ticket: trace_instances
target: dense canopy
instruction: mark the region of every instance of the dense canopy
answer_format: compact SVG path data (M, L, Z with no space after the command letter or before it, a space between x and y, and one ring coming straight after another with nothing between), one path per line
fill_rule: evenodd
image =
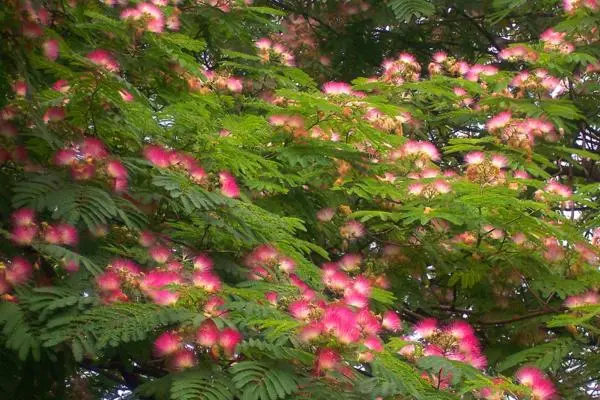
M600 399L600 0L387 0L129 0L4 0L0 9L0 288L0 390L6 399L194 399L211 400L344 399L470 399L513 400Z

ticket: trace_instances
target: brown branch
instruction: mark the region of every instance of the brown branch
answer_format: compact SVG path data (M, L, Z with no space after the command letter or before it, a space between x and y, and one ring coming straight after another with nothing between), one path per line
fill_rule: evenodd
M531 313L510 318L498 320L484 321L476 321L480 325L503 325L511 323L529 319L534 318L545 315L553 314L562 312L559 310L539 310Z

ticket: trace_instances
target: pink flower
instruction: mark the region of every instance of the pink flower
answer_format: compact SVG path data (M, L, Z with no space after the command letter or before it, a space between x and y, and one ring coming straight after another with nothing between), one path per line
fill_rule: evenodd
M30 208L20 208L12 213L11 218L13 223L17 226L30 226L35 224L35 211Z
M433 318L428 318L423 320L422 320L415 324L414 329L415 334L420 337L425 338L432 336L438 329L438 321Z
M128 177L128 173L127 170L121 161L113 159L114 160L109 160L106 164L106 171L108 176L119 179L123 179Z
M205 272L195 271L192 276L192 279L194 286L199 287L210 293L218 292L221 288L222 284L218 276L217 276L211 272Z
M319 337L323 331L323 327L321 323L312 323L305 326L300 330L299 335L300 339L305 342L309 342Z
M19 80L15 82L14 82L12 86L14 91L17 96L21 97L25 97L27 93L27 85L25 81L23 80Z
M241 79L236 77L231 77L227 79L226 84L228 90L235 93L241 93L243 89L243 83Z
M439 63L443 63L448 57L447 53L442 51L438 51L434 53L433 54L432 58L434 62Z
M421 183L413 183L408 186L408 193L411 195L420 195L424 189L424 185Z
M317 373L321 373L323 371L331 370L335 368L341 360L341 356L335 351L327 348L323 348L317 352L316 369Z
M365 338L364 344L367 348L376 352L381 352L385 349L384 348L383 344L380 338L376 336L371 336L366 339Z
M311 313L311 306L309 302L305 300L297 300L289 304L288 309L291 315L295 318L300 320L304 320L308 319Z
M154 233L147 231L142 231L139 236L138 241L139 244L144 247L149 247L156 242L156 238L154 234Z
M498 114L489 120L486 125L486 129L490 131L494 131L502 128L506 126L512 119L512 115L509 111L505 111Z
M44 55L49 59L52 61L56 61L59 55L59 44L58 40L52 39L45 41L42 46L43 47Z
M272 305L277 305L278 301L278 293L276 292L271 291L266 293L265 294L265 299Z
M61 166L65 166L72 165L77 159L77 155L75 151L71 149L59 149L55 154L53 160L54 164Z
M26 22L22 24L22 30L23 36L24 36L29 39L35 39L40 37L43 35L43 31L41 27L37 23L31 22Z
M57 122L63 120L65 117L65 111L63 107L59 106L52 106L54 107L49 107L46 111L43 116L43 120L46 124L50 122Z
M150 3L139 3L137 7L141 17L145 18L147 24L146 26L149 32L160 33L163 31L165 22L164 21L164 16L163 12L159 8L154 5Z
M337 82L331 81L324 84L322 88L324 93L330 95L352 95L352 88L350 84L343 82Z
M400 318L398 316L396 312L389 310L384 313L382 321L382 327L386 329L394 332L399 330L402 329L402 322Z
M120 89L122 90L119 90L119 94L124 102L132 102L134 99L133 95L128 91L124 89Z
M351 240L360 238L365 235L365 228L363 224L356 220L350 220L345 223L340 229L340 233L342 237Z
M522 384L531 388L533 395L536 400L548 400L554 397L556 390L552 382L537 368L529 366L524 366L515 373L515 378Z
M219 177L221 186L221 190L222 194L226 197L233 198L237 198L240 194L240 190L234 177L230 173L226 171L219 172Z
M464 321L455 321L446 329L449 334L460 340L464 339L468 337L475 337L475 332L471 325Z
M317 219L322 222L329 222L334 216L336 212L335 208L324 208L319 210L316 214Z
M162 357L173 354L179 350L182 344L182 340L178 333L168 331L161 334L154 342L154 349L155 353L158 357Z
M147 293L154 303L158 305L165 306L176 304L179 298L179 294L166 289L162 290L152 290Z
M70 273L74 273L78 271L79 269L79 263L75 260L67 260L63 262L63 267L66 271Z
M505 156L496 154L491 157L491 164L500 169L505 168L508 166L508 160Z
M368 307L369 303L369 298L355 291L350 290L346 290L344 296L344 303L350 306L362 309Z
M159 245L153 246L155 247L150 248L149 253L150 257L155 261L160 264L163 264L167 262L171 254L171 250L167 247Z
M81 151L84 157L88 157L96 160L100 160L105 158L109 155L103 142L99 139L90 137L86 137L81 143L80 146Z
M33 268L30 262L24 258L18 256L13 258L9 267L5 271L5 278L7 282L14 286L22 284L32 278L33 272Z
M185 349L178 349L175 353L171 355L167 361L167 365L169 369L178 371L190 368L196 365L197 361L195 354L192 350L184 348Z
M218 343L220 334L219 330L213 320L209 319L202 322L196 333L196 343L202 346L210 347Z
M358 275L354 280L352 287L353 290L360 295L367 297L371 295L372 290L371 283L368 278L362 275Z
M200 254L193 258L193 265L194 269L200 272L207 272L212 270L213 268L213 262L208 255L204 254Z
M543 190L547 192L555 194L564 198L568 198L572 196L572 189L567 186L555 181L550 181Z
M354 271L359 269L363 259L362 255L358 253L348 253L343 256L338 262L340 269L348 272L350 271Z
M179 14L174 12L173 14L169 16L166 20L166 26L169 30L173 31L177 31L181 28L181 23L179 18Z
M121 282L119 276L113 271L109 270L100 275L96 277L96 282L100 290L104 292L109 292L119 290Z
M204 312L209 315L214 316L224 316L228 313L223 309L225 302L222 298L215 295L211 295L208 299L204 305Z
M67 223L63 223L56 226L56 230L60 238L60 242L63 244L72 246L78 244L78 233L75 227Z
M237 346L242 340L242 334L236 330L231 328L225 328L220 332L219 339L219 344L224 350L226 354L230 356L234 354Z
M11 232L11 240L18 245L28 245L32 243L35 238L37 234L37 226L15 226Z
M119 64L112 56L108 51L101 49L97 49L87 54L86 58L87 58L93 63L97 65L102 67L111 72L119 72Z
M148 145L144 147L144 157L152 164L157 167L162 168L168 168L170 165L169 156L169 152L161 146L155 145Z
M467 164L471 165L475 165L483 163L485 160L485 154L482 152L478 151L474 151L465 155L464 159Z
M255 42L255 46L259 49L262 50L267 50L271 48L272 44L271 40L267 38L261 38Z

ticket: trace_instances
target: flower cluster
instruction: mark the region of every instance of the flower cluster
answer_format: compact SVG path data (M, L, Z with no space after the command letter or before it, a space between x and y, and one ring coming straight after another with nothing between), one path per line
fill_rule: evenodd
M568 308L575 308L587 305L593 305L600 304L600 294L595 291L590 290L582 294L570 296L565 299L564 306Z
M33 267L28 260L17 255L8 262L0 261L0 295L3 296L11 291L13 287L24 283L31 279L33 275Z
M545 376L542 371L534 367L526 366L521 368L515 373L515 377L520 384L528 387L531 391L532 399L537 400L548 400L554 398L556 391L556 389L552 381Z
M86 56L87 59L94 64L101 67L110 72L118 72L120 68L118 61L114 58L112 54L106 50L101 49L97 49L88 53Z
M475 64L471 65L465 61L460 61L441 51L439 51L434 53L431 61L428 66L429 75L436 75L444 73L454 76L461 76L468 80L476 82L480 79L481 76L492 76L497 74L498 68L493 65L489 65Z
M450 360L459 361L469 364L478 369L484 369L487 364L487 358L482 354L481 346L473 328L466 321L456 321L444 327L440 327L438 321L432 318L428 318L421 321L414 325L412 334L406 338L412 343L406 345L400 349L399 353L409 359L414 359L424 356L437 356L446 358ZM448 373L442 373L445 379L449 380Z
M527 92L531 92L542 95L547 94L551 96L558 96L566 90L560 79L549 75L548 71L543 69L537 69L531 72L525 71L519 72L513 79L510 84L516 91L515 98L523 97Z
M50 224L46 222L37 222L34 209L22 208L13 213L11 218L13 223L13 227L11 231L11 238L13 242L19 245L30 245L36 240L42 240L50 244L58 244L70 246L75 246L78 242L78 233L75 227L67 223Z
M228 360L235 357L235 351L242 338L241 333L233 328L227 328L220 330L212 319L207 319L200 325L195 334L182 330L181 332L171 331L164 332L155 339L154 344L154 354L158 357L163 358L168 369L173 370L181 370L193 367L198 363L198 358L208 350L212 358L216 360L222 353Z
M260 58L263 63L267 63L271 61L277 61L284 65L289 66L294 66L295 64L294 56L291 53L286 47L279 43L274 43L268 38L261 38L254 43L258 50Z
M540 39L544 44L544 50L549 51L559 51L560 53L567 54L571 53L575 50L575 46L572 43L565 41L566 32L556 32L553 28L549 28L540 35Z
M307 130L306 132L304 118L299 115L290 115L277 114L269 116L268 120L272 126L281 128L285 131L291 133L295 137L302 137L307 135Z
M227 91L233 93L241 93L244 88L244 83L242 79L226 73L222 73L212 70L201 70L200 73L205 77L202 79L197 76L186 71L178 65L175 66L173 66L173 70L185 78L189 88L192 91L204 94L216 90Z
M494 185L505 182L505 173L503 169L508 166L508 160L505 156L498 154L494 154L489 157L484 153L479 151L474 151L465 155L464 160L467 165L466 171L466 175L469 180L482 184Z
M277 281L284 277L281 274L288 277L295 271L296 265L295 261L288 257L281 254L278 250L271 246L267 245L261 245L248 254L245 259L245 263L250 269L249 277L254 280L258 280Z
M338 96L342 95L349 96L363 97L365 93L354 91L351 85L345 82L330 81L323 84L322 89L325 94L329 96Z
M410 113L404 112L394 116L388 116L377 109L373 107L369 107L362 117L371 124L375 128L388 133L395 133L399 135L403 135L403 124L409 124L414 122Z
M493 134L497 136L511 146L528 150L532 148L536 138L542 138L548 141L557 141L560 136L553 124L546 120L541 118L514 118L510 111L504 111L491 118L486 124L486 129Z
M400 53L396 59L385 60L382 65L383 70L381 79L385 82L391 83L399 86L405 82L417 81L420 77L421 67L414 55L407 53Z
M212 183L208 173L201 167L196 159L191 155L182 151L171 150L159 145L146 145L143 150L144 156L151 164L160 169L171 169L184 172L192 181L200 185L208 186ZM218 176L221 192L224 196L232 198L239 197L240 191L234 176L227 171L221 171Z
M535 62L538 58L538 54L533 50L525 46L521 45L517 45L505 48L498 54L501 59L511 61L520 61Z
M565 12L570 13L574 13L578 9L582 9L586 8L590 10L595 11L600 10L600 2L597 0L563 0L563 5Z
M69 167L72 175L73 179L81 181L91 179L98 175L105 178L110 181L111 187L117 192L122 192L128 189L128 171L120 160L113 157L109 157L109 153L106 148L103 142L96 138L88 137L77 143L73 143L68 147L60 149L54 154L53 161L55 165L63 167Z

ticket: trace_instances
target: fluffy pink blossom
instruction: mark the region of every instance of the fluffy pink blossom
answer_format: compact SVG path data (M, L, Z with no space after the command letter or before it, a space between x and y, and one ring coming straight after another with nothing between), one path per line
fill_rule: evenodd
M288 309L291 315L295 318L301 320L307 320L311 313L311 306L309 302L305 300L297 300L289 304Z
M121 282L119 276L113 271L109 270L100 275L96 277L96 282L100 290L104 292L107 292L119 290Z
M118 72L120 67L118 63L108 51L101 49L97 49L87 54L86 58L87 58L93 63L97 65L102 67L111 72Z
M345 271L355 271L359 269L363 259L362 255L358 253L346 253L338 262L338 264L341 269Z
M148 145L144 147L144 157L152 164L157 167L162 168L168 168L170 165L169 155L169 151L162 147L157 145Z
M167 247L159 245L155 245L155 246L150 248L149 250L149 254L151 258L155 261L160 264L163 264L167 262L171 254L171 250Z
M181 348L182 342L180 335L174 332L169 332L169 331L161 334L154 342L154 348L155 354L159 357L161 357L173 354Z
M219 177L221 186L221 190L222 194L226 197L233 198L237 198L240 194L240 190L235 179L232 174L226 171L219 172Z
M241 93L243 89L243 83L242 79L235 77L229 77L226 82L227 89L232 92L235 93Z
M72 149L59 149L55 154L53 158L54 164L60 166L67 166L72 164L77 161L77 153Z
M42 45L43 51L45 56L52 61L56 61L59 55L59 44L58 40L52 39L50 39L45 41Z
M224 328L220 333L218 343L222 347L226 354L230 356L234 354L237 346L241 341L243 337L241 333L234 329L230 328Z
M91 137L87 137L80 143L80 150L84 157L88 157L96 160L100 160L105 158L108 156L108 152L103 142L96 138Z
M490 131L494 131L502 128L506 126L512 119L512 115L509 111L505 111L500 113L493 117L488 121L486 125L486 129Z
M329 222L334 216L336 212L335 208L324 208L319 210L316 214L317 219L322 222Z
M30 262L26 259L18 256L13 258L9 267L5 271L5 278L7 282L14 286L22 284L32 278L33 272L33 268Z
M414 333L420 337L426 338L431 336L438 331L438 321L433 318L428 318L423 320L422 320L415 324L414 329Z
M14 225L19 226L30 226L35 224L35 210L28 208L20 208L12 213L11 218Z
M365 228L363 224L356 220L348 220L340 229L340 233L343 238L351 240L360 238L364 236L366 232Z
M192 276L192 279L194 286L199 287L210 293L218 292L221 288L222 284L218 276L211 272L207 272L195 271Z
M337 82L331 81L324 84L322 88L324 93L330 95L352 95L352 88L350 84L343 82Z
M179 294L175 292L169 290L163 289L157 289L147 292L148 295L155 304L163 306L167 306L171 305L176 304L179 299Z
M389 310L384 313L382 321L382 327L390 331L394 332L399 330L402 329L402 322L400 318L398 316L396 312Z
M114 159L113 160L109 160L106 164L106 171L108 176L115 178L127 178L128 174L127 170L121 161Z
M341 356L335 351L331 349L327 348L323 348L317 352L317 356L315 368L318 374L325 371L334 369L338 364L341 360Z
M65 117L65 111L63 107L59 106L52 106L54 107L49 107L45 112L42 119L46 124L50 122L57 122L63 120Z
M193 265L194 269L198 271L203 272L211 271L213 267L213 262L208 255L204 254L200 254L193 258Z
M167 363L167 367L172 370L178 371L190 368L196 366L197 360L195 354L191 349L184 348L178 350L168 358Z
M202 346L210 347L218 343L219 339L220 332L213 320L209 319L202 322L196 333L196 343Z
M311 323L305 326L300 330L299 335L300 339L305 342L308 342L318 338L323 332L323 327L321 323L317 322L318 323Z
M470 152L465 155L464 160L467 164L471 165L475 165L483 163L485 160L485 155L483 152L479 151L472 151L474 152Z
M36 226L15 226L11 232L11 240L18 245L28 245L32 243L36 236L38 231Z

